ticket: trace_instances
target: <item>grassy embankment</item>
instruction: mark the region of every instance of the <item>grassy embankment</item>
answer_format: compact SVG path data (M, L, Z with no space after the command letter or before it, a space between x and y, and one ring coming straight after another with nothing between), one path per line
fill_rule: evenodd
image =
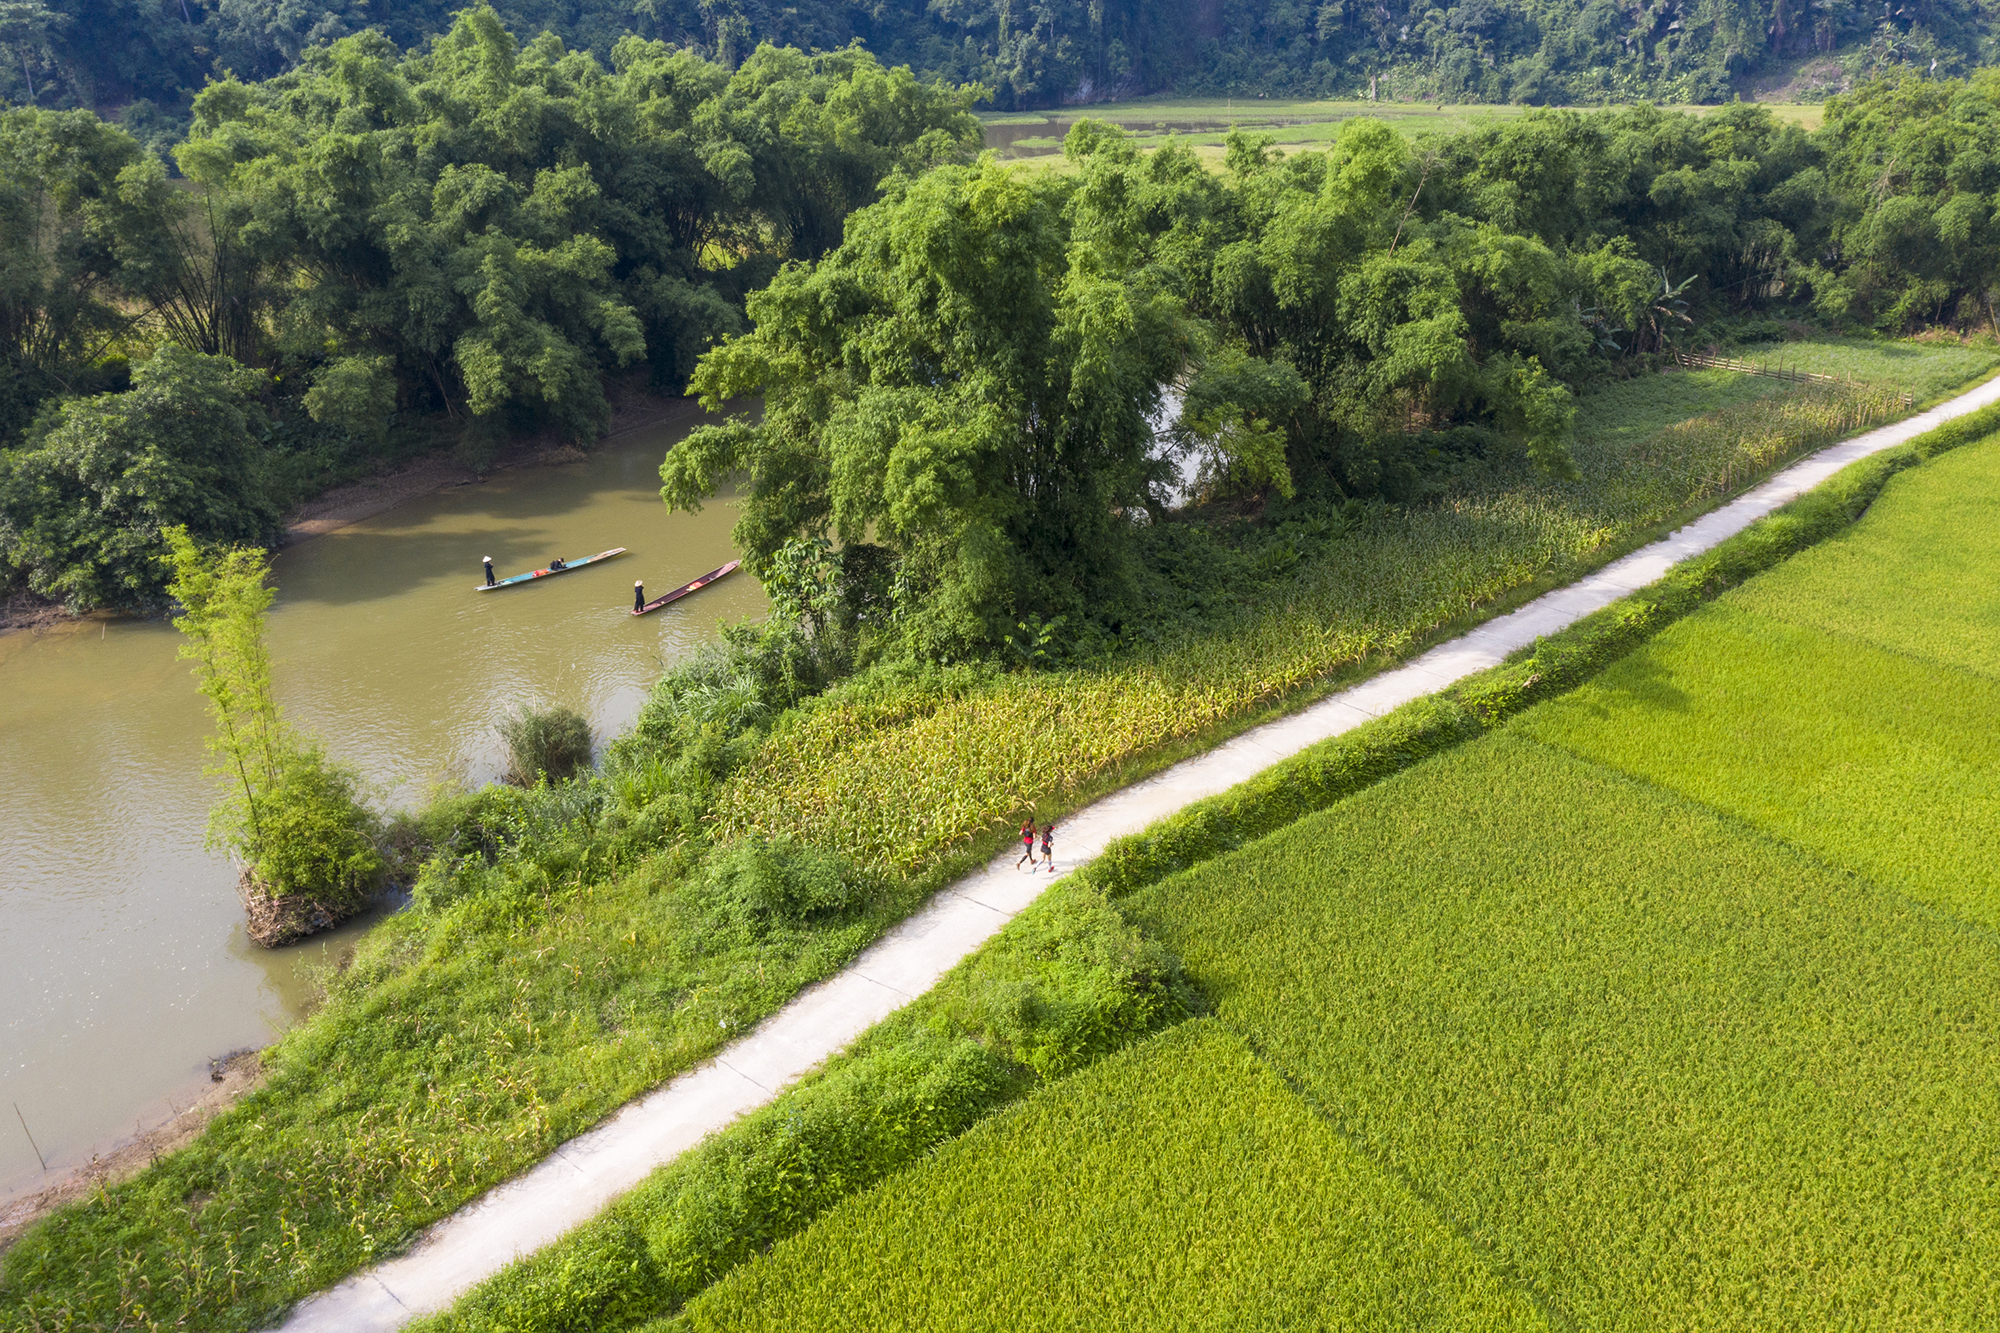
M431 812L436 852L413 909L375 931L320 1013L267 1053L268 1083L185 1151L41 1227L6 1257L0 1315L20 1325L253 1328L291 1301L400 1246L420 1227L533 1161L634 1094L699 1061L809 981L834 969L944 877L990 850L1024 802L1058 810L1421 643L1441 626L1589 566L1671 516L1710 501L1746 449L1713 429L1677 427L1690 409L1783 387L1719 373L1659 377L1616 386L1586 403L1578 484L1538 482L1506 459L1467 463L1434 500L1295 525L1245 553L1218 545L1249 577L1211 597L1212 614L1107 661L1023 677L980 668L866 674L764 726L755 689L736 678L679 679L657 700L652 721L607 778L536 794L486 793ZM1874 351L1876 376L1924 393L1987 368L1989 353L1884 346ZM1824 401L1783 439L1749 445L1763 466L1840 432L1857 404ZM710 854L709 847L753 831L799 838L792 852Z
M1363 117L1384 121L1407 134L1463 132L1493 120L1513 118L1534 109L1520 105L1452 104L1417 101L1303 101L1260 99L1171 98L1097 104L1056 113L1024 112L983 115L988 144L1005 155L1060 169L1060 145L1069 125L1082 118L1113 122L1129 130L1142 153L1161 146L1171 134L1206 160L1219 164L1230 127L1269 137L1284 151L1326 149L1346 120ZM1767 103L1765 108L1783 120L1814 130L1823 122L1823 105ZM1711 105L1664 108L1700 115L1717 109Z
M888 1308L906 1329L994 1326L953 1292L988 1294L1059 1261L1101 1320L1188 1328L1298 1303L1329 1324L1372 1321L1380 1282L1439 1300L1475 1296L1477 1316L1510 1319L1524 1298L1556 1328L1984 1328L2000 1316L1990 1261L2000 1228L1988 1203L2000 1102L1991 1077L1996 946L2000 689L1991 637L2000 560L2000 439L1989 438L1892 483L1860 524L1676 623L1574 691L1239 850L1138 889L1122 906L1173 951L1225 1027L1358 1162L1343 1207L1419 1218L1469 1245L1475 1268L1406 1225L1382 1251L1332 1231L1305 1263L1266 1239L1320 1179L1280 1175L1291 1136L1242 1134L1171 1171L1103 1111L1140 1125L1202 1099L1217 1063L1151 1040L1087 1076L1052 1085L722 1281L686 1309L687 1328L829 1327ZM1261 1273L1259 1303L1160 1304L1118 1274L1161 1272L1168 1297L1188 1267ZM1221 1178L1243 1181L1231 1227L1191 1254L1174 1225ZM1090 1249L1044 1220L1092 1216L1107 1245ZM1014 1327L1072 1327L1065 1309L1012 1309ZM1037 1169L1031 1192L1014 1187L1021 1163Z

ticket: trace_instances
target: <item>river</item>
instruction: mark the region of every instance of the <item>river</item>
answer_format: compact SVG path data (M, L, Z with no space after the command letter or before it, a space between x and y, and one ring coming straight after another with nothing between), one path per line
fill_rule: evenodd
M266 1043L299 1015L312 990L311 971L328 966L366 923L285 950L263 951L246 940L231 865L203 847L204 820L218 788L204 773L207 716L171 627L161 622L115 621L0 635L0 1200L27 1191L56 1171L168 1117L206 1087L212 1057ZM658 463L689 425L685 420L603 442L584 462L500 472L484 482L444 490L278 552L270 638L281 705L337 758L358 768L388 805L409 805L440 783L493 781L504 762L494 723L519 701L569 704L587 713L600 743L629 725L661 668L714 638L720 623L763 614L761 589L744 573L642 619L628 615L635 578L658 594L731 558L734 505L716 503L697 515L669 514L658 498ZM552 580L488 594L474 593L483 555L504 575L622 545L629 554Z

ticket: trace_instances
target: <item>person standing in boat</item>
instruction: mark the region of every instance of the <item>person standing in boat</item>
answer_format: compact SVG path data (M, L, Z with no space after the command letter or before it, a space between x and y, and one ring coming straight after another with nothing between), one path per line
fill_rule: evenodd
M633 610L635 614L644 611L644 588L643 581L635 581L634 605Z
M490 587L495 585L496 581L492 557L482 557L486 585Z

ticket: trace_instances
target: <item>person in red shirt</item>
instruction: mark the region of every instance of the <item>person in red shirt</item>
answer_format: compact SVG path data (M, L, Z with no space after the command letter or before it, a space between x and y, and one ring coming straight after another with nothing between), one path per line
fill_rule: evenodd
M1027 863L1031 871L1034 867L1035 857L1034 847L1035 831L1035 824L1031 820L1023 824L1021 831L1021 838L1024 849L1021 858L1017 859L1017 871L1023 863Z

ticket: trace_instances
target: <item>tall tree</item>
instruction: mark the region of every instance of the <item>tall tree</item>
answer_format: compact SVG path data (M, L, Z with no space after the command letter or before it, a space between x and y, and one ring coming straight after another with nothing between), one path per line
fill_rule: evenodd
M158 220L147 201L132 201L121 188L121 175L140 161L139 149L129 136L86 111L58 112L22 109L0 112L0 446L17 439L41 401L59 394L91 391L98 387L92 367L135 322L126 285L131 248L158 231Z
M281 944L346 918L363 905L384 871L374 837L376 821L359 799L355 776L328 760L320 748L287 728L276 701L264 628L272 597L267 556L259 549L203 546L178 525L163 532L171 594L182 610L173 623L183 634L181 657L190 661L216 727L208 742L228 792L211 813L210 840L231 850L243 865L242 891L254 940L267 946Z
M991 163L895 179L883 201L852 216L844 245L813 266L788 267L749 306L755 329L705 357L692 386L712 408L749 393L765 395L763 420L704 428L670 453L663 467L664 497L675 506L695 507L740 469L751 487L736 534L756 568L765 566L795 535L835 534L848 543L873 540L894 550L911 597L903 628L918 652L952 655L997 640L1018 613L1071 613L1118 593L1125 570L1120 511L1141 508L1158 465L1150 456L1153 418L1190 345L1179 302L1149 272L1129 270L1072 230L1069 207L1078 186L1065 175L1017 173Z

